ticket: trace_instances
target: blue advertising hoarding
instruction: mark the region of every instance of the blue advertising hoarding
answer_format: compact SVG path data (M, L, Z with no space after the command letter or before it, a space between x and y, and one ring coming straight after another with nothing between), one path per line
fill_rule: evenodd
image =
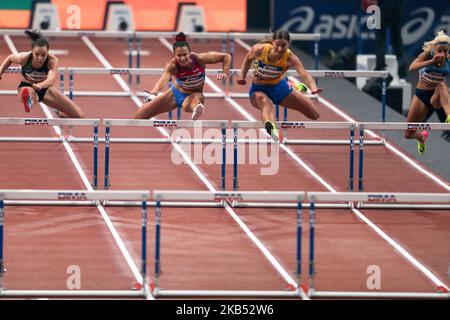
M369 30L366 23L368 15L361 8L361 0L342 0L338 1L320 0L292 0L286 1L274 0L274 17L275 29L285 29L294 33L320 33L322 37L320 43L321 51L330 50L339 50L344 47L358 48L358 39L359 29L361 24L361 38L363 42L363 53L372 53L375 46L375 35L373 30ZM436 31L443 30L450 34L450 0L405 0L403 8L402 35L403 41L407 54L411 57L415 56L421 51L421 47L424 42L432 39ZM312 45L305 48L312 52Z

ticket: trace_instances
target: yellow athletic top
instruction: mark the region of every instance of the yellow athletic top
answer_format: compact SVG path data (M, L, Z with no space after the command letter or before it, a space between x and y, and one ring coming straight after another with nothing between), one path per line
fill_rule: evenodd
M287 70L286 63L287 59L291 56L291 52L288 48L281 59L276 62L269 62L268 58L270 51L273 45L269 43L265 45L262 53L259 58L254 61L254 75L257 79L259 83L271 85L275 85L282 79L284 74Z

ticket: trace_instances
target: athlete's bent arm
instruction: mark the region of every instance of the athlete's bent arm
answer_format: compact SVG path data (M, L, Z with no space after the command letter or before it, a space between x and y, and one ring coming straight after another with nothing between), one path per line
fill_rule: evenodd
M260 51L260 47L256 45L252 47L252 48L245 56L241 66L241 70L238 81L238 84L245 84L246 82L246 77L252 63L258 56L258 52Z
M170 61L166 65L164 70L160 78L154 86L152 90L148 91L149 90L144 90L151 94L157 95L162 89L166 87L170 80L175 68L174 64Z
M46 80L36 84L33 84L33 88L37 89L37 90L49 88L49 87L53 86L56 81L58 76L58 72L59 60L55 57L51 57L48 62L49 72Z
M216 52L209 52L207 53L202 53L198 55L198 59L199 63L204 64L212 64L216 63L223 62L223 71L217 75L217 79L220 80L224 79L228 76L231 64L231 55L226 53Z
M422 52L411 64L409 68L410 73L411 72L421 69L434 63L436 58L428 59L428 53L424 52Z
M302 80L303 80L313 93L318 91L316 84L314 80L311 76L306 70L300 60L296 55L292 53L288 60L288 61L297 72L300 76Z
M1 80L1 76L5 71L5 70L9 68L9 66L13 63L18 64L22 64L24 59L29 53L13 53L15 54L11 54L5 58L5 59L2 63L1 67L0 68L0 78Z

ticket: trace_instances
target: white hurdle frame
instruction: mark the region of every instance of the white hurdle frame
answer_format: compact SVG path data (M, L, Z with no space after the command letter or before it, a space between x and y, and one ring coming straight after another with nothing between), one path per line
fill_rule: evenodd
M66 190L0 190L0 298L41 297L55 297L59 298L68 297L103 297L107 298L132 297L140 297L148 299L151 295L148 285L144 284L147 276L147 202L150 198L150 192L141 190L106 191ZM34 200L47 201L47 205L51 205L54 201L63 201L69 199L91 201L97 202L106 200L117 201L140 201L141 205L141 268L140 273L143 281L142 287L139 291L133 290L8 290L3 287L3 278L6 272L3 251L5 201L27 201Z
M356 123L350 122L332 122L290 121L276 121L278 129L323 129L346 130L350 131L349 145L349 168L348 191L355 191L354 177L355 179L354 168L354 149L356 144L359 150L358 192L365 190L363 186L364 182L363 170L364 164L364 144L368 144L364 139L364 129L379 130L450 130L450 123L434 123L382 122L360 122ZM238 175L238 153L238 129L240 128L245 129L252 128L264 130L264 123L260 121L232 121L231 125L233 129L234 146L233 148L234 154L233 177L233 191L239 190ZM403 209L410 209L415 207L414 205L402 206L394 206L390 205L390 208ZM444 206L430 206L429 209L447 209L450 207ZM359 129L359 142L355 143L355 130ZM385 140L380 144L370 140L370 145L385 145ZM361 204L359 206L367 208L377 208L377 206L365 206ZM244 207L255 205L250 203L240 205ZM427 208L427 206L421 205L415 208ZM276 204L280 207L286 206L286 204ZM276 143L268 140L267 143ZM286 143L283 139L282 143Z
M369 203L392 202L406 202L415 203L426 202L450 204L450 193L362 193L347 192L337 193L325 192L279 191L275 192L261 191L226 192L155 190L152 195L157 204L155 212L156 216L155 231L155 278L152 287L154 297L252 297L303 298L318 298L399 298L450 299L448 289L441 292L360 292L316 291L314 287L314 278L316 274L314 250L315 246L315 209L318 202L347 202ZM297 260L296 264L297 287L287 291L250 291L228 290L168 290L159 288L160 264L161 209L163 205L161 201L225 201L229 202L244 201L258 201L263 203L278 202L282 201L295 203L297 210ZM310 208L309 231L309 286L301 285L302 212L301 214L302 202L308 203Z
M91 185L94 189L98 189L98 139L100 120L98 119L62 119L40 118L0 118L0 125L18 125L34 127L61 126L67 126L70 128L74 126L93 126L93 138L88 140L93 143L93 173ZM66 140L70 142L61 131L60 137L0 137L0 142L62 142Z
M419 123L397 122L386 123L386 122L378 123L380 122L359 122L357 126L359 130L359 163L358 186L358 191L361 192L364 190L364 179L363 175L364 159L364 146L365 140L364 136L365 130L382 130L383 132L386 130L450 130L450 123Z
M221 180L221 189L225 191L226 183L226 130L228 122L227 120L155 120L118 119L104 119L103 123L105 126L105 160L104 183L104 188L107 189L110 187L110 183L109 166L110 160L111 126L118 126L149 127L160 128L162 127L171 129L184 128L197 128L216 128L221 130L222 138L220 141L216 140L210 140L210 143L222 143L222 149ZM169 137L165 138L143 138L136 140L135 138L126 140L122 139L122 142L126 141L136 143L179 143ZM202 139L199 140L191 139L188 141L184 141L184 143L203 143Z
M276 124L279 129L287 130L288 128L293 129L328 129L349 130L350 134L349 143L349 171L348 190L353 192L354 188L353 182L354 180L354 135L357 124L348 122L318 122L304 121L306 122L298 121L277 121ZM239 145L238 133L239 129L264 129L264 123L261 121L232 121L231 125L233 129L233 136L234 140L233 151L234 158L233 169L233 190L239 190L238 169L238 143ZM270 143L275 143L269 139Z

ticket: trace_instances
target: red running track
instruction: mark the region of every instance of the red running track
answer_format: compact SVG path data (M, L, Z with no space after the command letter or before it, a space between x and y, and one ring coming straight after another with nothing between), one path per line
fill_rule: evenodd
M80 265L82 272L82 289L129 289L133 275L97 209L65 207L50 208L36 207L7 207L5 259L9 270L4 282L8 289L65 289L68 265ZM288 284L225 209L163 209L162 242L162 275L160 284L163 289L284 290ZM321 291L367 291L368 267L376 264L381 270L381 291L416 292L433 292L436 285L351 211L317 209L316 230L316 290ZM362 213L446 284L450 284L446 275L450 256L450 217L443 211L419 210L389 211L363 209ZM153 144L111 144L111 189L160 189L207 190L207 186L187 164L175 165L170 158L174 152L171 145ZM7 174L0 177L1 188L35 189L86 188L61 143L0 143L2 172ZM446 191L383 146L366 147L366 190L401 192L444 192ZM235 208L235 212L291 276L295 265L295 209L241 209ZM240 190L295 190L328 191L323 185L284 151L279 152L279 171L274 175L260 175L261 165L239 165ZM347 187L347 146L290 146L289 148L336 191L345 191ZM138 108L131 98L74 97L89 118L131 118ZM135 262L139 266L140 237L138 208L105 208ZM69 50L69 55L59 56L61 66L80 67L105 67L81 39L55 39L51 48ZM127 42L114 39L92 39L93 44L114 67L127 67ZM203 119L248 120L224 98L206 100L207 109ZM142 47L151 54L142 58L142 67L163 67L172 53L157 40L143 40ZM76 76L76 90L98 90L119 91L123 90L112 76ZM90 144L72 143L71 146L87 177L92 175L92 157ZM2 135L21 136L53 136L52 128L27 128L9 127L0 129ZM156 129L121 128L113 127L112 137L162 137ZM322 131L289 131L289 138L347 138L343 132L326 130ZM1 117L25 117L14 96L1 96L4 108ZM198 164L198 169L217 190L220 182L220 165ZM193 51L223 50L219 41L193 42ZM322 121L344 121L324 105L316 102ZM233 99L255 119L259 119L259 113L251 107L247 99ZM19 80L6 75L0 83L0 89L15 89ZM29 42L21 38L12 38L19 51L29 50ZM150 88L158 77L142 77L143 87ZM239 64L246 50L237 45L235 61ZM78 136L91 136L88 128L78 128L73 131ZM149 231L149 257L153 257L153 232ZM289 111L289 120L303 120L302 115ZM29 115L33 117L46 117L39 108ZM231 186L231 166L227 167L227 186ZM1 57L10 53L2 42ZM103 153L101 149L99 171L103 172ZM304 270L306 270L307 253L304 249ZM207 85L204 92L214 92ZM148 229L153 230L153 219ZM248 88L236 88L242 92ZM308 222L305 218L304 230Z

